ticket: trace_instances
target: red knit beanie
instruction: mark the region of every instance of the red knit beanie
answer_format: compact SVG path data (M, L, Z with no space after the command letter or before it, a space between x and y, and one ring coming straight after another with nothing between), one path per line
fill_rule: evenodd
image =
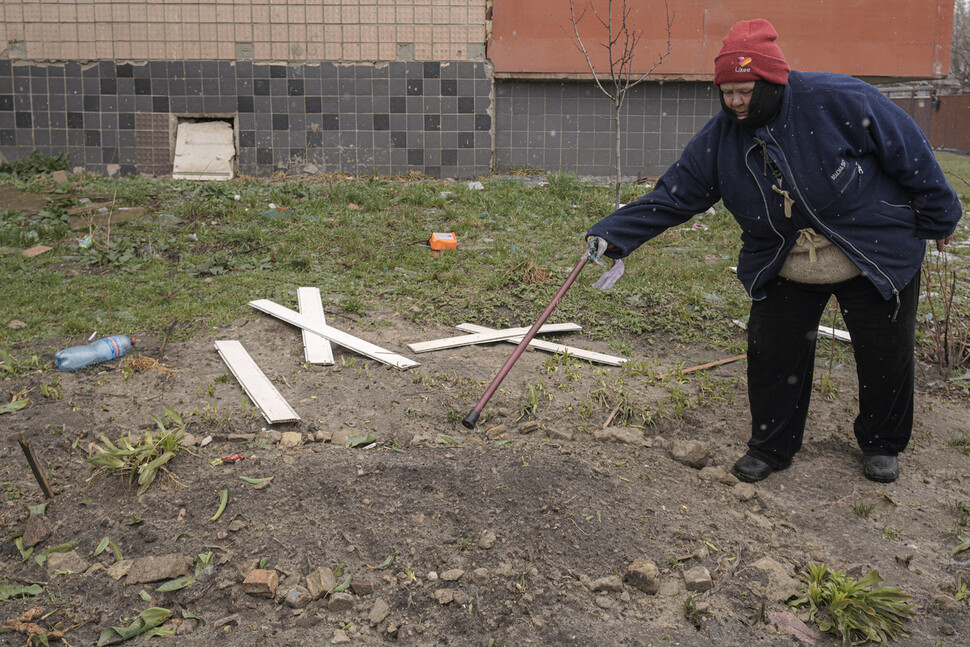
M790 68L776 42L778 35L771 23L763 19L756 19L737 23L723 40L723 47L715 59L714 84L719 86L727 82L746 82L760 79L780 85L786 85Z

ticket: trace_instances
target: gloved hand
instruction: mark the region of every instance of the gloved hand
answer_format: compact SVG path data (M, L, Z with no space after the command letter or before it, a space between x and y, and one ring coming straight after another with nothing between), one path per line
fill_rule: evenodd
M589 248L588 252L590 260L591 260L600 265L604 265L602 258L604 254L610 246L606 240L596 236L591 236L587 241Z

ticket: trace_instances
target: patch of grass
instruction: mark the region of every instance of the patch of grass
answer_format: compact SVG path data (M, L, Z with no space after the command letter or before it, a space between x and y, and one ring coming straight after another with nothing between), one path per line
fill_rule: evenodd
M875 502L867 501L861 501L853 506L853 512L858 516L868 519L870 518L871 514L875 508Z
M882 580L875 570L858 580L830 568L826 564L813 563L800 576L806 587L803 597L790 602L790 606L797 608L809 605L809 621L817 625L821 631L834 633L841 638L843 645L856 645L871 641L882 644L908 634L902 623L915 616L915 608L907 602L911 597L895 587L876 587Z
M966 434L957 432L953 434L947 442L949 446L959 449L963 454L970 455L970 437Z
M29 260L17 254L0 255L0 299L5 312L32 325L4 332L0 347L41 342L51 334L75 336L93 331L160 336L168 321L192 322L175 330L172 342L254 313L247 302L269 297L287 307L296 308L295 289L306 284L320 287L327 307L365 318L393 314L420 326L453 325L460 321L475 321L497 327L531 325L555 294L585 248L584 232L612 209L612 188L594 185L568 173L552 173L541 186L509 178L482 178L483 190L469 189L464 182L333 177L319 182L242 179L216 183L70 175L70 194L35 217L9 211L0 214L0 245L22 248L42 242L55 250ZM733 354L744 352L744 336L731 321L747 314L749 299L729 268L736 263L740 232L731 215L720 205L700 218L707 229L675 227L649 242L625 261L626 274L610 292L591 287L603 270L590 264L559 304L553 321L574 321L584 327L584 334L632 360L622 370L649 376L654 359L651 344L698 344ZM92 246L79 250L76 231L69 231L64 208L78 201L76 196L107 196L118 206L144 206L146 215L142 220L91 228ZM722 387L667 387L670 392L663 416L712 399ZM427 241L431 231L456 231L459 250L430 256ZM0 182L50 194L59 188L44 174L24 180L0 174ZM941 154L943 166L970 179L966 158ZM624 411L620 419L646 424L660 412ZM613 389L633 399L649 380ZM622 197L627 202L648 189L643 186L626 185ZM271 204L288 207L281 217L262 217ZM851 353L835 345L835 362L852 362ZM593 407L605 407L604 419L619 399L611 396ZM962 273L957 283L966 284L965 263L953 263ZM921 347L932 343L923 332Z

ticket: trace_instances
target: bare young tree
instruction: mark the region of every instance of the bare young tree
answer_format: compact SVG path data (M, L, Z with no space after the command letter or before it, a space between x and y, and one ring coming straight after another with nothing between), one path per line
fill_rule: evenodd
M954 11L954 27L951 47L950 78L960 82L962 90L970 87L970 2L966 0L956 0Z
M577 16L575 0L569 1L573 35L566 34L584 56L597 87L612 101L613 111L615 195L615 206L619 208L621 191L621 110L629 90L646 79L670 53L672 17L665 1L666 49L660 53L647 72L634 73L634 63L643 34L637 27L633 11L628 5L627 0L621 0L618 11L614 10L615 0L609 0L605 17L600 14L590 0ZM599 44L607 50L608 70L597 71L579 28L588 10L606 32L606 40Z

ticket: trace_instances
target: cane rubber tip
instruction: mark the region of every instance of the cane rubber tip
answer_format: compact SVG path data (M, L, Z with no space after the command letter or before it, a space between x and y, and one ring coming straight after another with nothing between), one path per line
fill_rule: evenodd
M480 415L479 411L473 409L468 415L462 422L463 426L468 429L473 429L478 421Z

